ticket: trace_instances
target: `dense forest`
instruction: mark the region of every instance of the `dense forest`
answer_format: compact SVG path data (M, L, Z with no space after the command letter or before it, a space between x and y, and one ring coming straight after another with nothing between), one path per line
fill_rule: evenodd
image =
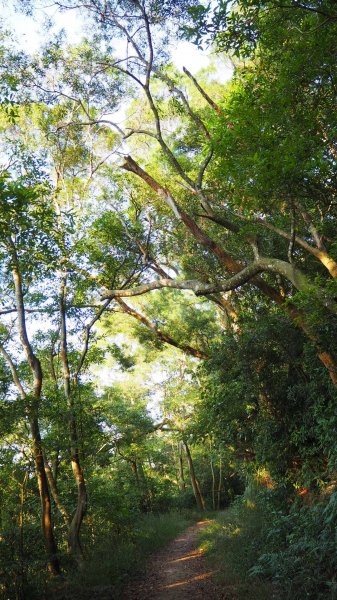
M216 568L219 587L231 584L231 599L337 599L337 116L337 6L335 0L223 0L202 4L195 0L59 0L52 4L55 17L83 22L81 37L75 40L46 23L39 51L28 52L3 20L0 35L0 277L1 295L0 318L0 596L5 600L122 598L125 585L143 571L146 557L205 514L211 519L199 538L210 566ZM181 70L172 59L174 49L192 44L210 55L209 67ZM40 20L41 2L19 0L15 3L16 17Z

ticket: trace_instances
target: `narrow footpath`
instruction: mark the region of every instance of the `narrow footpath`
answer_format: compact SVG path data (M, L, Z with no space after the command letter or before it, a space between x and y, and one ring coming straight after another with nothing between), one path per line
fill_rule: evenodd
M135 581L128 585L122 596L122 600L234 600L234 597L217 587L213 579L214 571L207 569L205 558L202 551L198 547L198 531L209 524L207 520L196 523L190 527L152 558L147 565L146 575L143 579Z

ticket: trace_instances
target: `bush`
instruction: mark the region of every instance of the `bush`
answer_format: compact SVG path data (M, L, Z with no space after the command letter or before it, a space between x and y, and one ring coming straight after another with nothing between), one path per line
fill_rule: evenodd
M251 569L251 573L272 577L282 592L283 600L320 600L337 600L337 493L333 493L327 503L322 503L311 506L299 506L295 502L287 515L281 512L275 513L272 525L269 530L265 545L266 551L258 560L256 565Z
M242 498L237 499L230 508L216 515L214 521L200 533L201 544L212 567L216 571L219 584L230 591L235 590L235 597L239 600L270 600L272 596L272 585L268 582L264 582L259 575L251 577L250 570L258 559L260 555L260 548L264 541L270 516L266 501L262 497L257 500L252 500L249 493Z
M104 536L100 536L92 548L89 557L78 574L71 573L71 582L62 587L62 595L58 589L53 597L58 599L62 597L69 599L75 598L90 599L95 588L109 588L108 597L117 597L124 584L131 579L140 575L144 570L147 557L153 552L173 539L191 523L192 519L175 512L158 515L149 514L142 516L138 516L132 526L117 533L116 530L106 531Z

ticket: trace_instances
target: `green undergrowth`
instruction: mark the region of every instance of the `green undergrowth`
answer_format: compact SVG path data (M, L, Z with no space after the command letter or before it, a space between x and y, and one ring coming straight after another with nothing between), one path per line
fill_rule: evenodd
M230 596L238 600L271 600L275 597L272 585L268 582L262 580L258 577L252 577L250 571L260 554L259 548L263 545L263 540L268 520L264 511L253 502L239 500L228 509L215 515L213 521L200 532L200 546L205 552L206 558L211 569L215 571L215 580Z
M150 555L173 539L197 519L198 515L191 513L170 512L165 514L148 514L137 518L128 531L124 530L117 533L113 531L107 531L104 536L100 536L96 543L92 547L90 553L82 567L75 576L73 572L63 585L58 585L52 596L56 600L85 600L93 598L119 598L125 584L145 572L146 561Z

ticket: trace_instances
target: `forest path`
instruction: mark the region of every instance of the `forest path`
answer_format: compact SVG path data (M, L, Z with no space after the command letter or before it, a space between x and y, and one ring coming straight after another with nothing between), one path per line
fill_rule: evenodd
M146 571L146 575L143 579L135 581L128 585L122 596L124 600L197 600L203 599L212 600L234 600L233 596L218 588L212 579L214 571L208 569L203 552L198 546L198 532L211 521L203 520L191 526L187 529L168 545L149 560Z

